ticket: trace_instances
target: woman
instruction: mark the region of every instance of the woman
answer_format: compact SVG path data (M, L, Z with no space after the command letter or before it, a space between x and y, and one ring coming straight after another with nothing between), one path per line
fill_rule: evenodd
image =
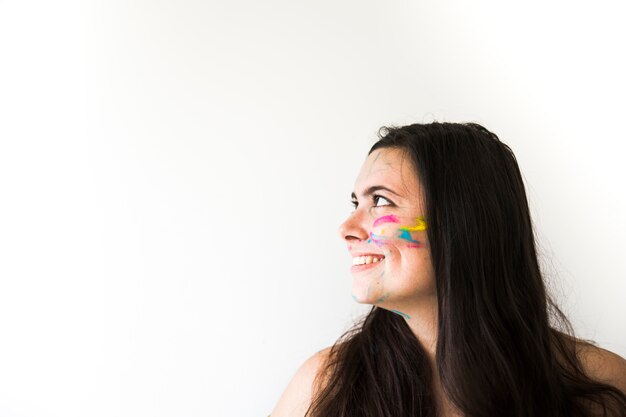
M302 365L274 409L271 417L390 416L561 416L626 416L626 361L620 356L573 337L569 322L547 294L537 259L533 231L523 182L514 154L497 136L478 124L433 123L383 129L378 142L372 147L356 181L352 198L355 210L338 230L353 258L353 299L374 306L361 323L341 337L335 345L317 353Z

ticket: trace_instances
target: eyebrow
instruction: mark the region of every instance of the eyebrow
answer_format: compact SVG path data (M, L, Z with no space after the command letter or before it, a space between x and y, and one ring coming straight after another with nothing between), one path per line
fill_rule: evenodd
M387 191L399 197L401 197L399 194L388 188L384 186L380 185L375 185L368 188L367 188L363 194L363 196L369 196L376 192L376 191L383 190ZM357 200L357 195L353 192L352 191L351 198L353 200Z

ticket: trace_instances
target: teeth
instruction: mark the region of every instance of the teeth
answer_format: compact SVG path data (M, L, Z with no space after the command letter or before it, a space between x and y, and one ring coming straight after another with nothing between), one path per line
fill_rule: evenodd
M359 257L354 257L353 260L353 265L359 265L375 263L376 263L380 261L385 258L383 256L379 257L375 256L361 256Z

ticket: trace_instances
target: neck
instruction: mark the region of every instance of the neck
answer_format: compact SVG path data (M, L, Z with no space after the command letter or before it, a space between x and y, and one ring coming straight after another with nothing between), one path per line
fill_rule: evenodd
M444 392L437 367L436 362L436 356L438 317L438 306L436 296L432 296L419 303L414 303L410 309L404 309L411 318L407 320L407 323L426 352L428 358L432 369L433 385L432 387L438 409L441 416L459 417L463 414L455 407Z
M401 310L411 317L406 322L420 343L424 348L433 367L435 366L435 355L437 340L438 308L436 295L429 297L418 303L412 303L412 307Z

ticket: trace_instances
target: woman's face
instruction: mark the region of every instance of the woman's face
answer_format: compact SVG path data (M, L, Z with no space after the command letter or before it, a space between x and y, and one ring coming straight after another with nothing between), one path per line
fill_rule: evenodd
M409 156L403 150L392 148L379 148L368 156L357 178L352 199L356 207L339 229L340 237L344 239L355 264L359 264L365 259L365 264L352 266L353 283L352 287L353 297L358 303L375 304L406 316L408 311L413 311L415 304L426 297L436 297L436 289L426 229L427 225L423 205L421 187Z

